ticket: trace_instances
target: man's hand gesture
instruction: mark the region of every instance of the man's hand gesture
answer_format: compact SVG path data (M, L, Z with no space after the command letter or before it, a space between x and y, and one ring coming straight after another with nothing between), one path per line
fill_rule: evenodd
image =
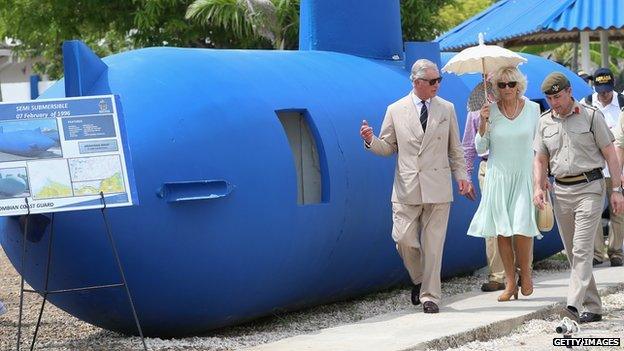
M369 126L367 121L363 119L362 124L360 130L360 135L365 142L370 145L374 136L372 127Z

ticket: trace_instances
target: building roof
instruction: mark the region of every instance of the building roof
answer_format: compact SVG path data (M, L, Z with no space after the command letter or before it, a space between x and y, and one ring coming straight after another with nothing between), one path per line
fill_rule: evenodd
M501 0L494 3L488 8L440 36L435 41L439 42L441 50L448 51L456 51L478 44L478 33L483 31L486 43L501 43L506 46L513 46L548 43L578 41L579 31L588 31L607 30L611 39L624 39L624 0L564 0L560 1L546 0ZM599 34L595 32L590 34L590 39L597 39Z

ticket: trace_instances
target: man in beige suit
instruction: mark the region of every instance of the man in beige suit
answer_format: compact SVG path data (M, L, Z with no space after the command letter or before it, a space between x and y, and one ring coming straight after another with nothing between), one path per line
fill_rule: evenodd
M441 297L441 270L442 254L452 196L451 172L458 182L460 194L465 195L472 189L467 177L462 146L459 137L458 124L453 104L436 96L442 79L436 65L428 60L422 59L415 62L411 70L412 91L408 95L388 106L379 137L375 137L372 128L364 120L359 131L367 149L376 154L386 156L398 153L392 194L393 220L392 236L397 245L397 249L414 285L411 298L414 305L418 305L422 300L424 313L439 313L438 303Z

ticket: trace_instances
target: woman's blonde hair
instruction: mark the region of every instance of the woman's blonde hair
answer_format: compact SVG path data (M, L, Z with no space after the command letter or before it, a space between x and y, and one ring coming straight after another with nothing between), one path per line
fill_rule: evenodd
M519 92L519 96L523 96L525 94L527 86L527 79L517 68L513 67L503 67L496 71L491 79L494 87L493 92L496 99L499 100L500 98L499 89L497 83L502 81L506 82L515 81L517 82L516 88L517 88Z

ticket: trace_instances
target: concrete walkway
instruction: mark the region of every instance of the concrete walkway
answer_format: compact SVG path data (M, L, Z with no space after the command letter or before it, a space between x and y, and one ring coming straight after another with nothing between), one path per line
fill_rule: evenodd
M442 349L461 345L472 340L496 338L506 334L525 321L536 318L541 318L553 313L564 304L568 286L569 271L539 277L534 282L534 293L528 297L520 295L518 301L497 302L498 292L487 293L475 292L459 295L443 301L439 314L423 314L421 306L416 306L412 309L379 316L356 323L322 330L315 333L293 337L247 349L249 351L335 351L380 351L423 350L429 348ZM624 267L596 267L593 272L601 294L608 294L624 287Z

